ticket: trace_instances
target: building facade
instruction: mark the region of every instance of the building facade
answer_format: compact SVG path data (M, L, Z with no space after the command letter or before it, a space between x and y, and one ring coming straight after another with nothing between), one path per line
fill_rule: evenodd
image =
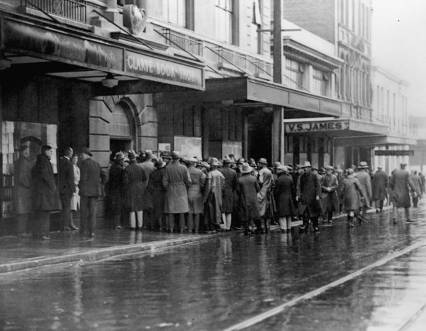
M408 83L398 77L390 72L378 66L372 66L373 102L373 114L375 121L383 123L387 126L388 132L385 138L376 142L374 164L377 166L382 166L384 170L388 173L399 167L400 163L406 163L410 165L413 154L410 145L416 145L416 140L409 128L408 101L407 95Z
M322 1L304 0L284 0L284 18L298 25L334 45L335 55L343 62L336 73L336 80L335 84L337 97L342 102L340 118L345 121L341 123L345 130L333 130L321 129L317 134L331 139L333 143L333 162L343 168L358 164L362 160L374 164L374 149L376 141L387 134L387 127L376 120L373 115L372 97L373 99L371 54L372 2L368 0L326 0ZM311 121L300 121L300 125L311 125Z

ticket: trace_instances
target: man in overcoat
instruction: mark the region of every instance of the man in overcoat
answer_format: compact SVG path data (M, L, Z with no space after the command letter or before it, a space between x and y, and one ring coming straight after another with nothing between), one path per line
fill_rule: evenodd
M154 201L153 203L152 196L146 189L142 198L143 214L145 225L149 230L153 230L155 226L154 221L152 216ZM145 156L144 160L138 164L143 170L146 176L146 180L144 184L146 187L149 185L149 181L151 173L156 169L154 163L153 155L151 150L146 150L144 154Z
M237 174L235 170L231 168L232 159L226 157L223 161L223 167L219 170L223 175L225 179L224 184L223 190L222 205L222 218L224 225L224 229L228 231L231 229L232 219L232 214L234 210L234 197L236 189L237 183Z
M404 208L406 219L407 222L411 222L410 217L409 209L411 205L410 200L410 190L414 196L417 194L415 189L409 177L410 175L406 168L406 164L402 163L400 166L400 169L393 171L390 182L390 187L393 205L393 221L396 222L399 207L400 208Z
M269 229L269 224L270 220L273 216L274 212L272 208L272 197L273 177L272 173L267 166L268 164L266 158L260 158L258 162L259 168L258 178L260 189L257 195L259 204L259 215L261 219L263 224L261 224L260 229L263 232L267 232Z
M364 195L364 190L363 190L359 181L355 176L352 167L347 170L347 175L342 181L340 188L341 199L343 206L344 211L347 213L348 221L348 225L352 228L354 225L354 218L359 218L359 213L361 206L361 199Z
M387 190L389 179L388 175L383 171L381 166L378 166L376 172L373 177L372 184L373 196L373 200L375 203L376 209L376 213L382 213L383 211L384 201L387 197Z
M369 207L370 207L371 203L372 196L371 177L369 173L369 167L366 161L361 161L358 166L358 170L355 174L355 176L359 181L361 185L361 189L363 190L363 197L361 207L361 212L359 216L360 220L365 221L365 216Z
M421 187L422 183L421 182L421 178L418 176L417 171L413 170L410 176L410 180L413 186L416 193L416 194L412 196L413 207L416 208L418 207L418 203L421 196Z
M337 192L338 186L339 185L338 181L337 176L333 174L334 167L330 166L325 166L326 174L322 177L321 184L321 189L322 191L321 196L323 204L324 212L327 218L327 222L330 224L332 223L333 213L338 211L338 204L339 204Z
M125 203L124 201L125 208L129 214L129 221L130 229L134 231L137 229L142 230L144 217L143 212L143 196L146 190L146 181L147 177L143 168L138 166L135 152L128 152L129 164L124 170L123 175L124 195Z
M79 184L81 201L80 200L81 216L80 233L83 235L87 235L92 238L94 237L94 233L96 222L97 203L102 191L101 185L102 183L102 174L100 166L96 161L92 159L93 154L91 152L88 148L84 148L81 153L80 158L81 158L80 167L80 176L81 176Z
M41 154L37 156L37 160L35 165L32 170L32 181L33 203L33 208L36 215L36 223L35 232L36 236L44 240L49 240L50 219L50 215L53 211L57 211L61 210L61 203L55 181L52 165L50 161L53 153L52 147L48 145L44 145L41 149Z
M305 172L298 178L296 199L300 204L300 212L303 216L303 224L300 229L302 231L307 231L309 224L309 220L311 220L314 232L319 233L318 218L321 212L320 200L321 186L318 176L312 172L312 167L309 161L306 161L303 167Z
M258 182L256 178L253 174L253 168L249 166L249 164L244 162L241 166L240 171L240 176L238 179L237 190L239 198L241 211L241 216L244 227L244 231L245 235L248 235L254 231L254 222L259 216L259 207L258 203L257 194L260 189Z
M165 200L165 206L164 211L168 218L169 228L170 233L174 231L174 223L175 215L179 215L179 225L182 230L185 224L185 214L189 212L188 195L188 189L191 182L189 173L186 167L180 163L180 157L178 152L174 151L171 154L172 161L166 166L162 182L166 191Z
M123 178L125 166L125 157L123 152L117 152L114 157L109 171L108 181L107 186L108 208L109 208L108 212L111 218L113 228L117 229L121 229L121 221L122 215L124 208L124 187Z
M76 190L74 179L74 168L71 159L73 154L73 150L71 147L67 147L64 152L64 155L59 159L58 170L58 178L59 192L61 200L62 206L62 215L63 221L62 226L64 231L77 230L78 228L74 224L72 219L71 210L71 200L73 195Z

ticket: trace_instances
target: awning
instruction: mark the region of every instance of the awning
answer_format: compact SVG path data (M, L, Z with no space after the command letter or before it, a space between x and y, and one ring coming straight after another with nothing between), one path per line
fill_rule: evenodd
M381 137L385 138L387 131L387 126L372 122L363 121L351 119L338 119L334 120L321 120L299 121L293 121L285 123L285 134L306 134L321 135L326 134L335 137L345 139L352 139L355 137L367 136L376 138Z
M206 80L206 89L203 93L203 99L208 102L221 102L228 100L243 107L252 107L270 105L275 105L285 107L287 116L293 117L318 116L341 116L341 103L337 100L307 93L289 88L282 85L249 77L233 77L231 78L218 78Z
M141 45L121 42L110 38L105 38L86 31L68 27L64 25L35 18L25 15L0 13L0 48L8 59L12 60L12 66L35 64L43 64L45 74L58 77L77 79L83 81L96 83L105 79L107 73L113 74L115 79L126 84L130 88L129 82L134 83L143 80L152 82L157 91L161 91L161 86L175 86L198 90L204 90L204 64L190 59L178 57L161 49L150 49ZM140 87L149 88L149 86L138 83ZM137 89L132 93L142 92Z

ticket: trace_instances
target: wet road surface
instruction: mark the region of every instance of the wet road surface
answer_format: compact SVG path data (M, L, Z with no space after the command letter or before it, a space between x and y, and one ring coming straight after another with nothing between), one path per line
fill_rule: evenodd
M306 300L299 302L268 318L246 326L252 330L414 330L425 319L426 289L426 245L426 233L425 207L412 213L417 222L412 224L402 222L393 225L388 214L370 216L371 221L349 230L344 222L337 223L332 227L323 227L318 237L311 234L292 237L286 234L276 233L248 238L236 233L199 244L127 259L103 261L98 263L12 273L0 276L0 328L6 330L164 330L221 330L242 322L249 321L260 314L349 275L386 257L390 254L414 245L420 246L376 268L372 269Z

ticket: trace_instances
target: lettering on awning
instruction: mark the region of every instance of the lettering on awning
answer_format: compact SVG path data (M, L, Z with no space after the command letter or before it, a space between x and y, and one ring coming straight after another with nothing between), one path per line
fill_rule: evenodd
M285 133L296 133L319 132L338 131L345 130L349 130L349 120L333 120L329 121L321 121L299 122L285 123Z

